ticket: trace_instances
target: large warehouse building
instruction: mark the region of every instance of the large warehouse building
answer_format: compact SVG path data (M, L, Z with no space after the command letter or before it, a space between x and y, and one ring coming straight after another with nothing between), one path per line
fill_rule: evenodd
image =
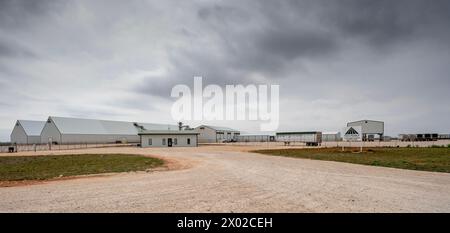
M347 127L357 126L361 126L362 130L362 140L365 141L373 141L375 138L375 134L379 140L383 140L384 130L384 122L380 121L368 120L358 120L360 121L356 121L347 123Z
M214 126L206 125L201 125L195 128L195 130L199 132L199 134L198 139L200 143L214 143L226 141L235 140L236 136L240 135L240 131L225 127Z
M18 144L37 144L41 143L41 137L40 137L42 129L44 128L45 122L46 121L41 121L21 120L17 120L16 124L15 125L11 134L11 143Z
M130 122L87 119L62 117L53 117L49 117L42 130L41 137L41 143L75 144L80 143L138 143L140 140L138 133L144 130L179 130L178 126L176 125L155 124Z

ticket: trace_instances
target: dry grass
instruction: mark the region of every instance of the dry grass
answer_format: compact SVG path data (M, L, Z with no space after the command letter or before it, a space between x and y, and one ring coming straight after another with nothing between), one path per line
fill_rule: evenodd
M80 154L78 155L59 155L53 156L49 155L43 156L4 156L0 157L0 181L35 180L44 180L59 177L106 173L119 172L139 171L148 169L163 165L163 160L155 158L145 157L140 155L118 154Z

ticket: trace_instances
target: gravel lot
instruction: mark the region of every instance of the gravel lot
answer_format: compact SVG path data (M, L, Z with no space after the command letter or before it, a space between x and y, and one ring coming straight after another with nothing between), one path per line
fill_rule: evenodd
M270 156L248 153L248 149L258 149L254 147L234 146L205 146L197 148L169 148L153 149L131 148L106 148L51 152L51 154L98 153L131 153L158 156L169 161L168 170L161 171L124 173L39 183L39 184L0 188L0 212L450 212L450 174L406 170L341 163ZM35 152L24 152L15 155L33 155Z

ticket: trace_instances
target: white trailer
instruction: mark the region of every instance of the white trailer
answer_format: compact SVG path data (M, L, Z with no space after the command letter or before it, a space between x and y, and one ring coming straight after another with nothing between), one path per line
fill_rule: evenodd
M313 131L309 131L305 132L277 132L276 135L276 140L279 141L288 143L293 142L302 142L306 144L308 146L317 146L321 144L322 142L322 134L321 132Z

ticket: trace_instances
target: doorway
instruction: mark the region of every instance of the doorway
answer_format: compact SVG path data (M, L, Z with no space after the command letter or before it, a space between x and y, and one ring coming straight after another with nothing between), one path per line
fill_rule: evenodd
M172 138L168 138L168 147L172 147Z

